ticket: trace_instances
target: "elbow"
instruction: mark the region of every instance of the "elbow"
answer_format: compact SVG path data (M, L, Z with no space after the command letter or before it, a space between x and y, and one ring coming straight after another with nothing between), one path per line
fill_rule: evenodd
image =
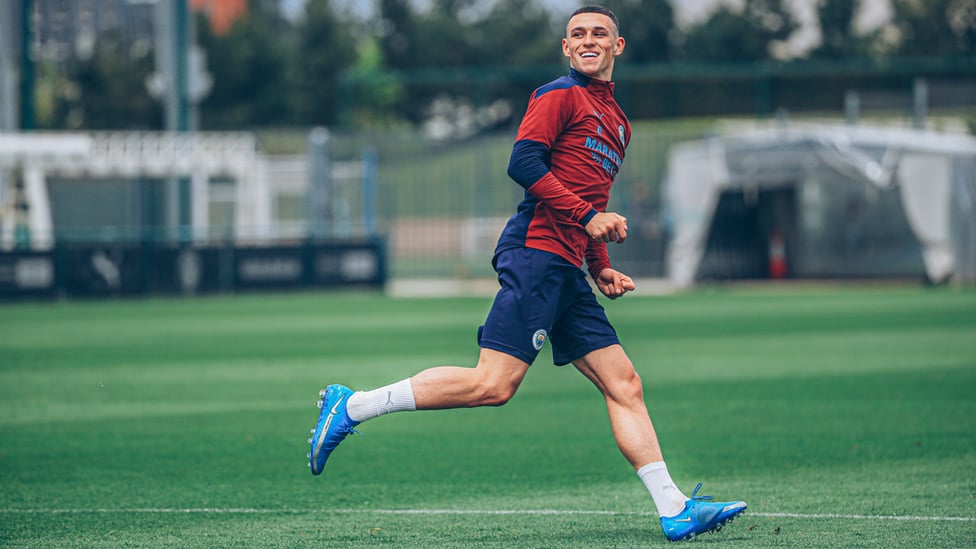
M507 174L510 178L524 189L527 190L542 177L541 176L533 178L533 174L528 173L526 170L519 166L510 164Z
M543 177L549 170L548 161L548 149L545 145L533 141L523 140L517 142L513 148L507 171L508 176L526 190Z
M519 172L516 166L516 162L515 158L511 158L507 170L507 176L517 183L518 183L524 187L524 185L520 182L518 178Z

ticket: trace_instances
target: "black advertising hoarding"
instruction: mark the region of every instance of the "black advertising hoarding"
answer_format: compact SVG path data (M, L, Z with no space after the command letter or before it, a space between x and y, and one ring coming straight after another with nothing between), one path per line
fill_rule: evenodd
M171 247L156 249L152 257L151 284L152 291L157 293L190 295L215 293L224 290L229 291L233 289L232 281L226 279L224 265L233 258L233 248L199 247Z
M57 289L56 282L56 265L52 254L41 252L15 251L0 254L0 298L23 297L50 297L55 295Z
M360 243L336 243L311 247L311 264L308 269L312 276L311 284L323 286L359 285L373 287L381 287L385 284L387 276L386 255L382 240Z
M146 293L148 289L147 274L145 270L146 250L138 245L111 243L93 245L83 244L73 244L54 250L58 266L58 286L71 296L88 297L132 296Z
M275 246L273 247L252 247L235 249L234 258L234 286L240 290L281 289L296 289L306 285L306 273L303 247Z
M334 241L271 246L231 247L156 246L148 244L117 243L95 244L73 243L45 252L0 252L0 299L37 298L62 296L75 297L115 297L149 295L195 295L221 292L351 287L380 289L385 285L387 273L384 241L377 239L358 241Z
M387 274L386 269L385 248L381 240L347 242L343 241L325 242L295 246L239 248L234 250L234 286L240 290L281 289L293 289L311 287L331 287L356 286L382 288L386 281Z

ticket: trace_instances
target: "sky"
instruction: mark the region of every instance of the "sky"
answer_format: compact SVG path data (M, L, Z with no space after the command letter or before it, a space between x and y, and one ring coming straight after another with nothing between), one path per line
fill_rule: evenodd
M803 25L790 40L789 49L794 52L801 52L818 44L819 36L816 24L816 8L819 0L786 0ZM679 24L687 24L696 22L706 17L721 4L734 6L743 4L743 0L671 0L675 8ZM864 0L863 10L858 20L858 27L862 30L875 29L890 17L891 11L889 0ZM581 4L578 0L541 0L544 5L555 13L569 13ZM372 9L373 3L360 0L335 0L335 5L368 11ZM285 12L293 15L298 13L305 0L280 0ZM425 0L417 0L418 4L423 4Z

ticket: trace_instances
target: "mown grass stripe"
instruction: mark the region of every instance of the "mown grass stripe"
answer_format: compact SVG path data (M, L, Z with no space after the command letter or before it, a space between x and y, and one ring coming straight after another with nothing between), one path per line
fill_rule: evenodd
M585 510L533 509L272 509L250 508L66 508L64 509L0 509L0 513L7 514L204 514L376 514L403 515L532 515L555 516L589 515L604 516L648 516L657 517L656 513L644 512ZM976 517L929 516L909 515L873 515L828 513L750 512L747 516L769 518L786 518L820 520L917 521L975 522Z

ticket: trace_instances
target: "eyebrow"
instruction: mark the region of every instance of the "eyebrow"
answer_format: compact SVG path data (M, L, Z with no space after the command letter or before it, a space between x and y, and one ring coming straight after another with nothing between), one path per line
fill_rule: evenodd
M597 25L592 27L578 26L569 29L569 33L571 34L578 31L585 31L591 29L594 31L602 30L610 33L610 29L601 25Z

